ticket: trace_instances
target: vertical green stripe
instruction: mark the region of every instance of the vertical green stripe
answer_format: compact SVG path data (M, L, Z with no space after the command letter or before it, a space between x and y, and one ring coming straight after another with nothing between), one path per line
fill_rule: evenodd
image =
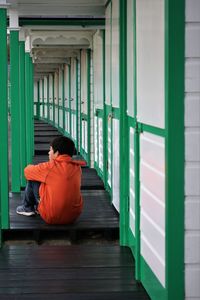
M63 120L63 124L62 128L63 130L63 134L65 131L65 78L64 74L66 73L64 71L65 69L63 65L62 76L62 106Z
M140 184L140 158L139 160L140 154L139 144L140 137L140 133L138 129L137 116L137 58L136 45L137 41L136 30L136 0L134 0L133 5L133 20L134 42L134 49L133 47L134 55L134 108L134 116L136 127L135 125L134 140L134 150L135 156L134 160L135 178L135 259L136 263L135 270L135 275L137 280L140 280L140 237Z
M49 123L49 112L50 108L49 103L49 75L47 75L47 120Z
M20 176L20 129L19 125L20 121L19 114L20 110L19 109L19 32L17 31L11 30L10 35L10 70L11 92L11 184L12 192L20 192L20 185L21 181Z
M30 120L30 127L31 137L30 135L31 141L31 154L33 159L34 153L34 75L33 66L32 57L30 57L30 113L31 111Z
M52 74L52 96L53 102L52 100L53 110L53 123L55 127L55 90L54 86L55 78L55 74L56 73Z
M103 41L102 46L103 58L102 56L103 62L103 146L103 178L105 186L107 182L107 148L106 144L107 138L107 118L106 113L105 92L105 68L106 70L105 61L105 30L103 30Z
M21 174L21 186L25 186L26 185L26 181L24 175L24 169L26 165L26 146L25 148L26 142L26 128L25 123L26 125L25 102L25 42L20 40L19 45L19 53L20 57L19 72L20 72L19 77L19 97L20 103L19 101L20 107L20 156L20 162L21 168L20 166Z
M91 141L90 136L91 129L90 127L91 125L90 116L91 118L90 113L91 105L90 100L91 102L91 96L90 91L91 93L90 86L90 75L91 57L91 51L89 48L87 51L87 116L88 114L87 123L87 143L88 161L88 166L90 166L91 162Z
M76 148L78 152L79 144L79 130L78 126L79 122L78 123L79 113L78 107L79 105L78 88L78 59L76 59Z
M37 117L39 120L40 116L40 82L38 79L37 86Z
M69 73L69 101L68 99L69 103L69 132L68 132L71 137L71 60L70 58Z
M120 0L119 4L120 6L120 66L119 70L120 76L120 151L120 211L120 245L127 245L128 233L128 201L129 203L128 194L128 184L127 180L128 166L128 159L127 161L128 153L128 149L127 145L128 135L127 137L128 132L127 109L127 79L126 81L127 73L127 58L126 54L127 46L126 48L127 42L126 34L127 28L127 0Z
M44 120L44 77L42 80L42 117Z
M31 164L32 162L32 155L31 142L31 138L30 121L31 112L30 99L30 93L31 95L30 88L30 55L27 51L25 54L25 92L26 110L26 146L27 160L27 164Z
M8 204L8 117L7 94L7 46L7 13L6 9L0 9L0 67L0 94L1 92L0 101L0 159L0 199L1 205L0 210L1 214L0 217L1 219L0 228L9 228ZM1 233L0 236L1 238Z
M165 89L166 105L165 109L166 131L167 132L166 139L166 219L166 277L167 299L173 299L180 300L184 298L184 59L184 49L185 45L184 41L185 19L185 0L179 0L175 1L171 0L165 1L165 44L167 45L165 55L165 64L166 68L165 77Z

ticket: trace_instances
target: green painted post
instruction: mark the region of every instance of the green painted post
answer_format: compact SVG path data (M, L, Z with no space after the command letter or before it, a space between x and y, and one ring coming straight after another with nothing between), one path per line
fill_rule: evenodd
M91 136L91 130L90 125L91 127L91 122L90 118L91 118L90 114L91 104L91 96L90 91L91 93L90 84L90 76L91 58L91 51L89 48L87 51L87 141L88 159L88 166L90 166L91 162L91 139L90 134Z
M19 106L19 32L15 30L11 30L10 33L10 70L11 92L11 186L12 192L20 192L20 187L21 183L20 176L21 172L20 171L20 128L19 123L20 125L19 111L20 113Z
M1 139L0 146L0 162L1 160L0 167L0 205L1 203L0 210L1 214L0 218L1 222L0 227L5 228L3 229L9 228L8 199L8 115L7 92L7 77L8 79L7 72L7 10L4 8L0 8L0 67L0 89L1 93L0 100L0 141Z
M107 181L107 146L106 148L107 142L106 144L107 138L107 117L106 112L105 95L105 30L103 30L103 41L102 46L103 50L103 178L104 184L106 187Z
M32 162L32 157L31 138L30 121L31 111L30 98L31 94L30 87L30 56L29 52L26 52L25 55L25 79L26 77L25 86L25 92L26 110L26 146L27 160L27 164L31 164Z
M45 112L44 105L44 77L42 80L42 116L43 114L42 119L44 119L44 110Z
M79 103L78 90L78 59L76 59L76 100L75 98L76 104L76 148L78 152L79 144L79 131L78 126L79 122L78 121L79 115L78 111L79 113L78 107Z
M128 142L127 144L128 138L128 131L127 108L127 88L126 84L127 70L127 65L126 48L127 42L126 33L127 15L126 17L127 11L127 0L120 0L119 4L120 6L120 67L120 72L119 70L120 76L120 245L127 245L128 237L128 216L129 208L128 185L127 177L128 171Z
M37 84L37 119L40 119L40 82L38 79Z
M167 299L174 299L179 300L184 299L184 238L184 75L185 57L184 53L185 45L185 0L179 0L175 1L171 0L165 1L165 42L167 46L165 53L165 64L166 68L165 75L165 89L166 105L165 109L166 143L166 204L166 277Z
M53 124L55 127L55 96L54 81L55 81L54 78L54 74L52 74L52 94L53 102L52 100L53 110Z
M49 103L49 74L47 77L47 120L49 124L49 112L50 108Z
M31 146L32 158L34 155L34 79L33 66L32 57L30 57L30 111L31 115L30 116L30 122L31 142Z
M63 135L65 131L65 78L64 73L65 75L64 68L63 66L62 75L62 103L63 119Z
M69 66L69 100L68 98L69 104L69 132L68 132L71 137L71 63Z
M26 182L24 175L24 169L26 165L26 128L25 124L26 126L25 101L25 42L20 40L19 45L19 54L20 58L19 71L19 95L20 103L19 101L20 107L20 157L20 165L21 165L20 169L21 173L21 186L25 188Z

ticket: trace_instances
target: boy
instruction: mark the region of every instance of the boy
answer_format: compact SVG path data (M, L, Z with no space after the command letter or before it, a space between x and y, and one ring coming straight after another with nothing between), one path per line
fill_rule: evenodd
M85 165L85 162L71 160L75 150L75 148L73 141L66 137L62 136L54 139L50 145L49 158L49 162L40 163L37 165L28 165L24 170L26 179L28 180L22 205L17 207L16 212L22 215L29 216L33 215L38 211L44 221L49 224L65 224L72 223L80 214L82 210L83 204L80 188L81 184L81 165Z

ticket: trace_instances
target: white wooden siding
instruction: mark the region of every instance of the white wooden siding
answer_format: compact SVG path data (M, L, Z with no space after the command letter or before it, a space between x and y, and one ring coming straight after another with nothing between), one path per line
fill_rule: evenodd
M186 18L185 37L186 35L185 46L185 299L188 300L200 299L200 218L200 0L186 0Z

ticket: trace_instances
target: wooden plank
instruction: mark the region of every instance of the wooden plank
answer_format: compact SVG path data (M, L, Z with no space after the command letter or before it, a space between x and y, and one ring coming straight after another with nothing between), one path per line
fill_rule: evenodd
M84 202L83 212L82 213L75 223L66 225L47 225L39 216L27 217L16 214L16 207L21 204L24 192L18 193L10 193L10 228L13 230L19 230L28 229L35 230L33 229L53 231L56 230L61 230L68 231L72 229L77 230L110 230L108 229L119 230L119 225L118 214L114 208L110 203L110 198L108 193L104 190L98 190L84 191L83 189L82 194Z
M22 246L15 246L4 246L0 254L0 299L12 299L12 295L16 299L53 299L55 295L59 299L91 299L149 299L142 286L136 282L133 275L134 267L134 261L130 250L126 247L122 247L115 245L82 245L60 246L32 246L28 245Z

